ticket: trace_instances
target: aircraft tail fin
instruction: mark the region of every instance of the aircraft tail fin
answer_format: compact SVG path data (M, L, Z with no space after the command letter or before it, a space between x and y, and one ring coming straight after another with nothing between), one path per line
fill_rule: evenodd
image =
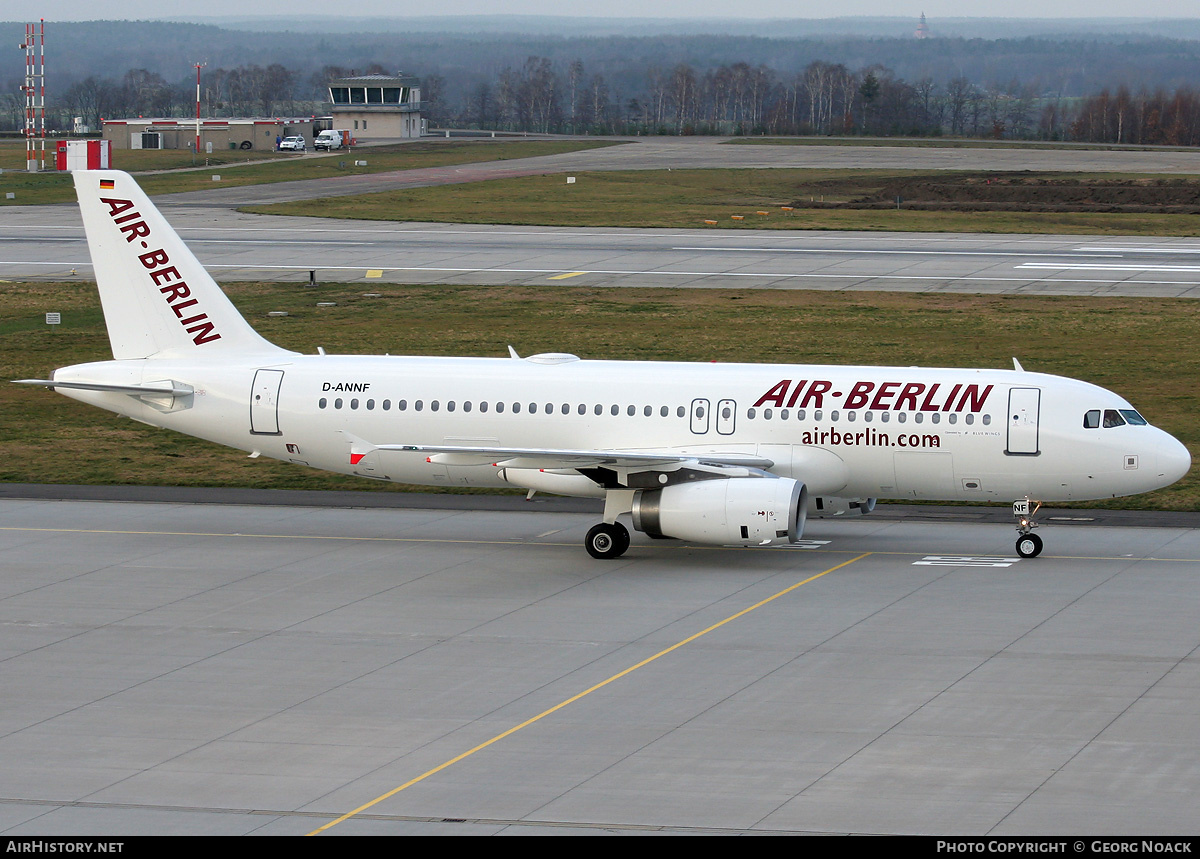
M264 339L251 327L130 175L122 171L74 171L73 176L114 358L143 358L155 355L181 355L249 353L287 353Z

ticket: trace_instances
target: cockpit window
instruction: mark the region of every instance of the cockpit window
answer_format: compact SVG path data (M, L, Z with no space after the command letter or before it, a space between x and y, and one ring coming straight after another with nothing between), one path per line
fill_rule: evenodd
M1090 410L1085 413L1083 424L1084 428L1099 428L1101 413L1097 408L1096 410Z
M1120 413L1130 425L1147 425L1148 421L1135 410L1131 409L1120 409Z
M1105 409L1103 419L1103 427L1108 428L1125 425L1126 421L1117 410L1111 409Z

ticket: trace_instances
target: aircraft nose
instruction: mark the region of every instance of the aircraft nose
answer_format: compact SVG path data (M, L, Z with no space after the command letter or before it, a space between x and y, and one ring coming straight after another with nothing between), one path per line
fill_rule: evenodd
M1158 458L1159 471L1165 481L1164 486L1175 482L1183 478L1190 469L1192 461L1190 453L1186 446L1173 437L1164 433L1164 437L1159 445Z

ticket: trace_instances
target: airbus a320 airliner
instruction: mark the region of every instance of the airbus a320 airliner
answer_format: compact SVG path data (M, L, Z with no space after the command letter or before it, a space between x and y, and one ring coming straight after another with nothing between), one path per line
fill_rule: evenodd
M620 518L630 513L633 527L649 535L717 545L770 546L797 542L807 517L870 513L878 498L1016 502L1019 555L1033 558L1043 548L1032 515L1038 502L1098 499L1141 493L1171 484L1189 471L1190 453L1177 439L1151 425L1122 397L1091 384L1050 375L1013 370L594 361L557 353L505 358L302 355L268 343L248 324L131 177L118 171L77 171L74 178L114 359L60 368L47 380L23 380L140 421L281 460L379 480L438 486L503 487L604 499L603 520L588 532L584 546L596 559L622 556L631 539Z

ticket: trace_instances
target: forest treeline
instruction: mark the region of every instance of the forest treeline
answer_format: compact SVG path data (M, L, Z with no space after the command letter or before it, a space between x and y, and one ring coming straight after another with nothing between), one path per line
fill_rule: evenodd
M481 80L455 100L439 74L421 78L423 110L431 126L574 134L963 136L1002 139L1065 140L1130 144L1200 145L1200 92L1188 86L1134 90L1126 86L1073 98L1045 94L1015 78L1006 84L978 85L961 75L940 83L929 77L909 82L880 64L852 70L843 64L815 60L797 73L784 74L768 66L738 62L699 69L688 63L644 68L642 90L622 98L601 72L591 72L580 59L561 65L545 57L531 56L518 66L503 66L492 80ZM326 87L329 80L352 74L391 73L378 63L361 69L330 65L307 75L278 63L201 70L201 108L203 116L302 116L327 114ZM66 129L74 116L96 129L101 117L191 117L195 111L195 83L171 83L147 69L131 69L118 79L91 76L76 82L50 102L49 125ZM1 102L3 128L21 128L23 102L7 94Z

